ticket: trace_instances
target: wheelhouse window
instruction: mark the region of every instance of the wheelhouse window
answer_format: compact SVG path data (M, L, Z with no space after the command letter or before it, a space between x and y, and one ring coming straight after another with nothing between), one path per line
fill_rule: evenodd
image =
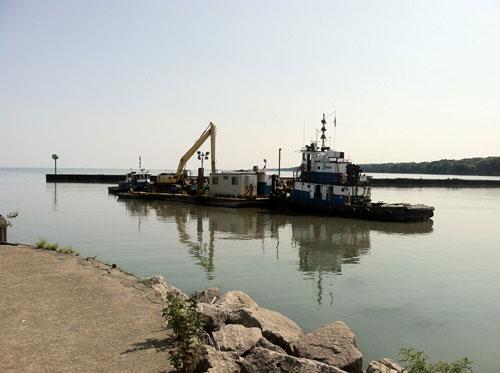
M218 177L212 177L212 183L213 185L217 185L218 183Z
M238 177L232 177L231 180L231 184L234 185L238 185Z

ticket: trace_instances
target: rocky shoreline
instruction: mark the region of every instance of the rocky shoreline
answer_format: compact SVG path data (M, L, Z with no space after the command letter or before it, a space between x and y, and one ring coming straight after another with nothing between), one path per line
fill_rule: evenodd
M281 313L261 307L248 295L238 289L224 293L217 288L211 288L188 295L166 282L162 276L140 279L123 271L114 264L104 263L93 258L82 258L76 253L65 253L23 245L2 245L0 247L0 290L4 302L0 304L0 312L7 316L0 320L0 328L5 333L6 343L0 345L0 367L5 371L44 371L52 369L54 360L62 370L83 371L105 370L109 372L146 371L174 371L168 360L172 334L161 315L161 311L167 304L167 298L172 294L184 299L194 298L203 320L205 338L203 347L204 355L200 371L227 373L280 372L363 373L363 356L357 346L355 334L344 322L334 321L306 334L296 323ZM388 358L369 363L366 373L396 373L405 371L396 363Z
M280 372L363 373L363 356L357 347L356 338L352 330L342 321L334 321L306 334L302 330L296 323L280 313L261 307L247 294L236 289L223 294L218 288L211 288L188 295L173 286L169 286L162 276L154 276L146 281L166 305L168 293L173 292L184 299L195 298L204 321L204 329L208 337L205 346L205 356L204 367L206 371L226 373L239 372L247 373L254 372ZM396 373L405 371L398 363L390 359L385 358L380 360L370 362L365 373Z

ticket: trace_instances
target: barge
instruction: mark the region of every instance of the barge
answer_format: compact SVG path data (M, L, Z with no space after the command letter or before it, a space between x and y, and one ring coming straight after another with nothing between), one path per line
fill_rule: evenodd
M269 207L270 203L270 198L266 197L244 198L201 195L192 195L179 193L143 192L129 191L129 192L117 194L119 199L131 199L152 200L156 200L176 202L222 207L242 208L243 207Z
M402 222L416 222L429 220L434 214L434 207L419 204L371 202L371 178L363 173L360 167L346 158L343 152L332 149L325 145L326 119L323 113L322 125L321 146L315 141L301 149L302 160L291 179L282 179L277 175L268 176L266 172L266 160L263 169L254 166L252 170L229 172L217 172L215 165L215 125L211 123L195 143L180 159L176 174L159 174L154 183L149 183L149 175L143 178L148 180L141 189L137 183L124 183L123 188L110 190L117 193L120 199L160 200L213 206L232 207L264 207L316 214L379 221ZM210 176L204 177L203 160L208 160L208 152L201 152L197 149L210 137L211 139L211 171ZM185 169L187 161L196 153L202 164L197 177L190 177Z

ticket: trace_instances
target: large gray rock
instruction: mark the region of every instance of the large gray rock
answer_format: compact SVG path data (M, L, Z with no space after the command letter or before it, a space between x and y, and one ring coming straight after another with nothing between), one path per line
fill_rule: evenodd
M158 275L145 279L145 283L151 287L159 298L165 303L167 299L168 294L175 294L180 298L185 300L188 299L187 295L185 294L179 289L173 286L169 286L163 276Z
M159 275L155 276L154 276L147 279L146 280L149 285L163 302L166 302L166 300L168 292L168 286L163 276Z
M272 343L282 348L288 353L294 354L295 349L294 347L297 341L304 336L303 332L297 324L285 316L277 312L263 308L242 308L231 311L228 317L228 323L233 324L240 324L249 327L256 327L261 329L264 337Z
M370 363L365 373L401 373L405 371L403 367L402 367L396 362L387 358L379 360L370 362Z
M348 372L357 373L362 373L362 354L357 348L355 335L349 327L343 322L337 321L328 324L308 334L296 344L296 352L298 356L319 361L342 369Z
M165 286L166 287L168 287L165 278L161 275L156 275L149 278L146 278L146 280L150 285L161 284Z
M222 308L229 310L233 310L241 308L258 308L258 304L244 292L236 290L228 292L221 296L219 300L216 303L216 305Z
M188 297L186 294L176 287L172 286L169 286L167 292L169 294L173 294L180 298L187 301Z
M262 337L261 329L257 328L248 328L242 325L234 324L223 326L220 330L213 333L213 339L216 347L222 351L233 351L240 355L242 355L255 346Z
M299 358L258 347L254 347L242 362L242 371L246 373L277 373L282 372L305 373L345 373L345 372L335 367L331 366L315 361L303 358Z
M268 341L266 338L262 337L258 342L256 346L260 347L276 352L284 354L286 354L286 352L280 347Z
M201 313L205 331L210 332L221 329L226 323L228 316L227 312L223 309L211 304L205 303L198 303L198 309L200 313Z
M215 301L221 297L221 293L219 289L220 288L215 287L211 288L190 294L191 299L195 298L198 303L207 303L211 304L215 303Z
M208 346L205 346L206 353L205 354L205 360L203 363L202 371L213 373L239 373L241 369L239 362L239 358L236 353L230 352L226 352L218 351L212 347Z

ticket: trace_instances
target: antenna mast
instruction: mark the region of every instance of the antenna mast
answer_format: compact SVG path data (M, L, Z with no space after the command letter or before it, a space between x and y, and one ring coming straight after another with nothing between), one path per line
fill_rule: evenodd
M325 126L326 124L327 123L325 118L325 114L323 112L323 117L321 121L322 125L321 131L322 133L321 137L322 143L322 145L321 150L325 150L326 147L325 146L326 134L325 136L326 128Z

